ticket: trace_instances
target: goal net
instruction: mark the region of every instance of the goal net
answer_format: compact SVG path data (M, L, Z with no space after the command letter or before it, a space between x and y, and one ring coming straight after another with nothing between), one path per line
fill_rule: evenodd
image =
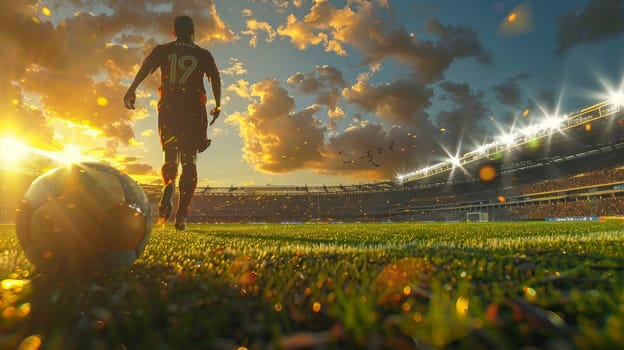
M487 222L488 220L488 213L486 212L467 212L466 215L466 221L471 222Z

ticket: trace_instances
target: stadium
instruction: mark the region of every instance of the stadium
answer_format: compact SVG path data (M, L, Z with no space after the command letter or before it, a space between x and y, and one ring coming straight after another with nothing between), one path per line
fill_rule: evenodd
M621 103L614 99L601 102L565 116L544 116L542 123L510 131L491 142L465 154L385 181L355 185L319 186L201 187L197 189L189 222L201 223L300 222L359 222L410 221L420 222L441 221L453 222L466 221L582 220L602 220L623 215L624 175L624 116ZM156 206L161 190L160 186L143 185L144 189Z
M624 189L624 114L621 102L613 98L564 116L544 116L542 124L528 126L497 137L493 141L463 155L384 181L354 185L310 186L198 187L188 221L196 223L304 222L453 221L595 220L623 216L622 208ZM0 204L0 222L11 223L22 193L31 181L41 173L34 167L18 174L3 170L3 198ZM141 184L156 210L161 190L159 185ZM35 165L47 164L54 159L45 160L45 155Z
M607 100L565 116L545 117L543 123L510 132L465 154L384 181L355 185L317 186L199 187L195 196L186 231L175 231L171 225L155 225L144 252L127 268L99 270L86 280L59 272L39 271L27 260L15 236L14 216L25 189L39 173L36 167L18 172L4 171L0 217L0 270L4 276L0 286L0 347L27 349L143 348L234 349L416 349L431 348L468 349L559 348L609 349L621 346L622 221L624 214L624 113L621 100ZM142 184L155 217L161 186ZM38 166L51 162L43 157L31 161Z
M0 349L37 350L173 350L243 350L624 349L624 83L622 75L624 0L518 1L460 2L456 1L328 0L198 1L26 0L0 2L3 74L0 85Z

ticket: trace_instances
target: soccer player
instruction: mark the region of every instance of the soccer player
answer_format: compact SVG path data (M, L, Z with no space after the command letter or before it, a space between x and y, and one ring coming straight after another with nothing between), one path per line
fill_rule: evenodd
M138 85L151 73L160 67L161 77L161 84L159 88L158 117L158 128L164 159L161 172L164 184L161 199L158 207L159 213L159 222L164 223L169 219L173 206L172 202L179 162L182 170L179 181L179 197L174 224L177 230L185 230L187 213L197 184L197 169L196 164L197 154L202 152L211 144L207 136L207 126L213 124L220 114L221 91L220 74L211 53L194 43L194 25L190 16L177 16L172 23L176 40L165 44L156 46L145 59L124 97L124 106L129 109L134 109L136 97L135 91ZM204 75L209 79L215 100L215 106L210 112L212 119L208 125L206 107L207 100L203 80Z

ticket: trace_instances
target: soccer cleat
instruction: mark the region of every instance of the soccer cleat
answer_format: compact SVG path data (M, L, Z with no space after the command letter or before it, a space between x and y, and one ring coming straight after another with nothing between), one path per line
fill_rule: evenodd
M184 216L176 216L174 224L176 230L179 231L184 231L186 227L185 223L185 219L186 220Z
M161 200L158 207L159 213L158 223L164 223L168 221L172 211L173 206L172 201L173 193L175 189L175 186L173 182L168 183L163 189Z

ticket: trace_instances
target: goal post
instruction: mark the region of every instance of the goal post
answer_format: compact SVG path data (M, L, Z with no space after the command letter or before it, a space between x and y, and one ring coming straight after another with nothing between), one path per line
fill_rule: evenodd
M488 213L486 212L467 212L466 215L466 221L469 222L488 222Z

